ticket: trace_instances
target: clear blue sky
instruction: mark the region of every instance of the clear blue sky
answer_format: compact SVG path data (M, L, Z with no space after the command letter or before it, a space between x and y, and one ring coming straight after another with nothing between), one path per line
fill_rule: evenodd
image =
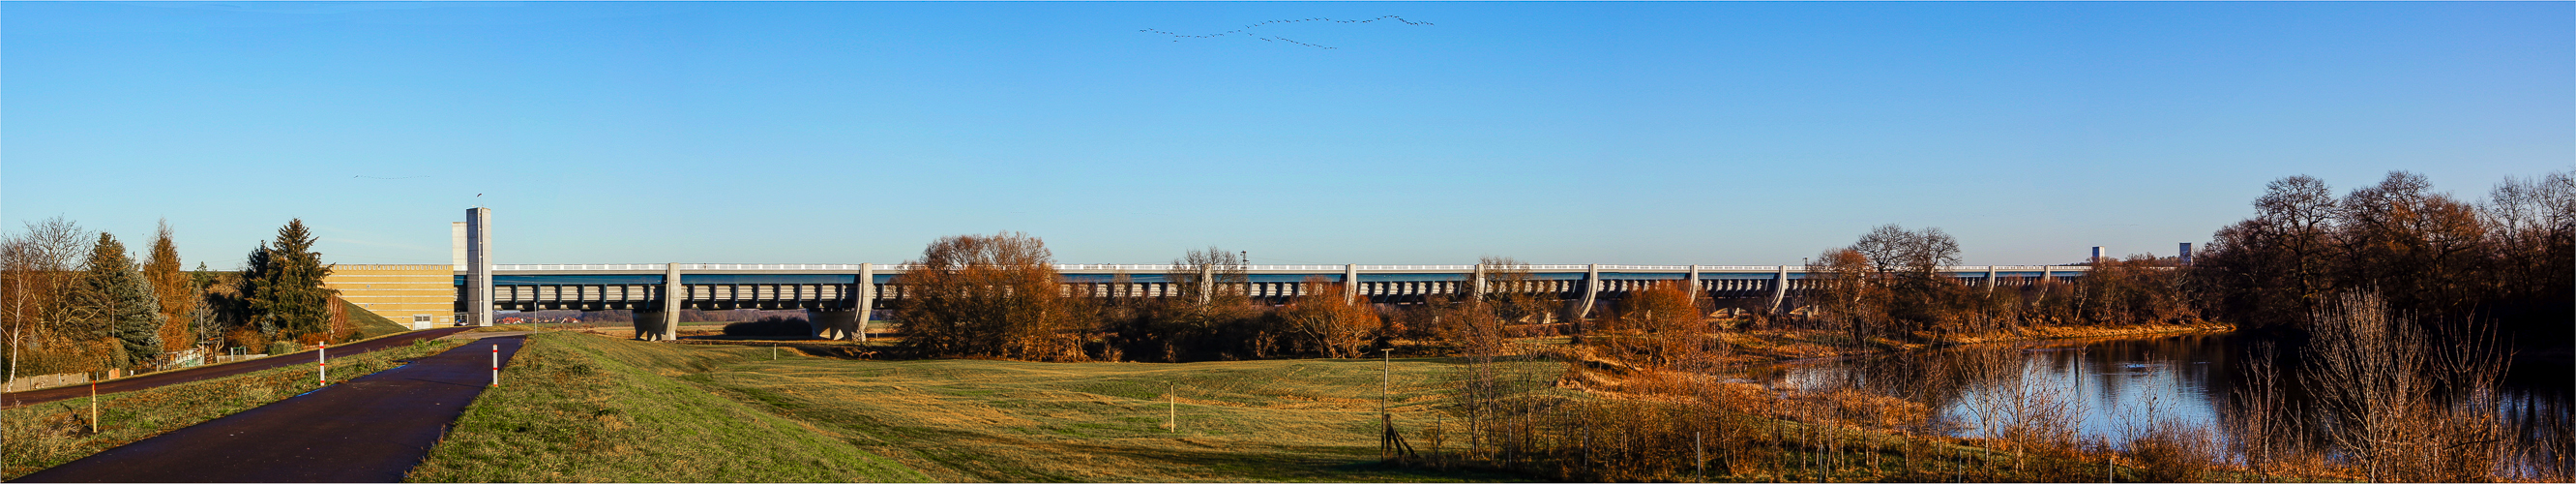
M291 217L317 226L328 262L445 263L449 222L477 203L494 208L500 263L899 263L937 236L1015 230L1044 237L1063 263L1155 263L1208 244L1248 251L1258 263L1456 264L1493 254L1546 263L1791 264L1883 223L1940 227L1960 238L1967 264L2066 263L2093 247L2164 254L2244 216L2267 180L2308 173L2347 190L2398 168L2428 174L2439 188L2476 200L2503 177L2568 169L2576 154L2576 3L154 3L17 3L0 4L0 219L9 225L59 214L134 241L166 216L188 261L226 268ZM1205 40L1141 32L1218 33L1273 19L1369 19L1387 14L1433 25L1285 23Z

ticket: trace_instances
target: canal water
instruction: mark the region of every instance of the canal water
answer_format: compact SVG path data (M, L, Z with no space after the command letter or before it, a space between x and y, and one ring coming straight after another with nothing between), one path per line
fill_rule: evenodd
M1980 436L2016 411L2027 412L2033 398L2049 403L2041 411L2061 412L2085 439L2107 438L2115 442L2146 424L2164 419L2215 430L2221 439L2237 439L2226 411L2231 394L2252 389L2260 374L2269 374L2294 404L2303 400L2296 349L2258 336L2228 333L2121 339L2067 340L1966 346L1875 357L1796 361L1746 369L1734 375L1738 379L1781 389L1813 391L1850 388L1926 402L1935 411L1934 430L1960 436ZM2563 355L2548 357L2514 358L2500 389L2503 417L2519 424L2538 424L2564 434L2576 391L2576 371ZM2011 408L2016 396L2024 403L2021 409ZM2269 369L2256 363L2271 361Z

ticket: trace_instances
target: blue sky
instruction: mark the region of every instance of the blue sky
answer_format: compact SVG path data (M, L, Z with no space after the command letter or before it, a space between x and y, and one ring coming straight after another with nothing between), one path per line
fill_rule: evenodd
M2243 217L2267 180L2307 173L2347 190L2401 169L2427 174L2442 189L2475 200L2500 180L2576 166L2576 3L2548 3L69 3L0 3L0 220L8 224L58 215L135 240L167 217L189 262L228 268L290 217L317 227L328 262L445 263L449 222L477 203L494 208L500 263L899 263L937 236L1014 230L1044 237L1063 263L1159 263L1195 246L1249 251L1256 263L1445 264L1493 254L1544 263L1788 265L1885 223L1939 227L1961 239L1967 264L2072 263L2090 246L2162 254ZM1219 33L1270 20L1388 16L1429 24L1288 22L1203 40L1144 32Z

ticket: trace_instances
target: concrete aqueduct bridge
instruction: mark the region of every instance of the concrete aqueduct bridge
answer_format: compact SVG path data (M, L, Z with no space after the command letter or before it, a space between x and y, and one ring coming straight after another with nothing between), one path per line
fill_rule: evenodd
M674 338L679 309L722 310L734 309L809 310L819 334L829 337L864 338L864 315L904 299L903 287L894 281L913 266L898 264L538 264L534 265L489 265L488 272L473 271L474 265L455 266L459 314L482 310L634 310L640 333L649 337ZM1502 278L1503 267L1472 265L1256 265L1221 268L1244 273L1248 282L1219 282L1214 278L1174 278L1174 271L1208 271L1218 269L1167 265L1056 265L1068 295L1087 297L1168 297L1182 293L1172 286L1184 279L1202 280L1204 292L1240 293L1272 305L1320 289L1307 283L1315 278L1336 285L1357 282L1343 297L1392 304L1421 303L1436 296L1502 293L1540 293L1566 302L1569 316L1588 316L1599 301L1614 301L1658 282L1679 282L1708 298L1735 301L1738 308L1777 312L1794 305L1810 279L1802 266L1608 265L1532 265L1511 267L1527 276ZM2022 288L2044 280L2082 277L2088 266L1947 266L1938 270L1976 288ZM470 281L490 280L489 294L477 294ZM491 301L489 308L474 308L474 301Z

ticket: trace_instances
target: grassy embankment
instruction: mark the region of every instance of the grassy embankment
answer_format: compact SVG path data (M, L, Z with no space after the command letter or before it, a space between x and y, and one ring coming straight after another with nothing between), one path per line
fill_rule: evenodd
M1384 368L1391 368L1394 408L1406 428L1430 425L1457 365L1442 359L1368 360L1282 360L1178 364L1045 363L981 360L858 361L807 356L793 347L777 351L753 346L647 343L569 332L538 335L504 373L505 386L482 397L410 479L418 481L585 480L668 481L883 480L1177 482L1208 481L1409 481L1518 480L1507 474L1430 471L1378 464L1375 415ZM1553 377L1560 365L1536 362L1517 368ZM509 381L537 381L543 384L510 386Z
M809 424L772 415L753 406L720 397L671 376L737 365L751 358L751 349L682 347L611 339L570 332L532 334L504 371L501 387L484 392L407 479L434 482L811 482L924 481L928 478L902 465L867 452Z
M715 475L721 462L769 472L857 473L875 454L920 472L906 477L827 477L840 480L1045 481L1372 481L1527 480L1534 476L1378 464L1374 421L1381 363L1367 360L1281 360L1176 364L1019 362L983 360L862 361L806 356L857 344L797 341L775 350L754 345L648 343L571 332L542 335L531 341L531 356L560 352L569 366L625 367L620 378L649 380L662 393L592 391L566 385L522 386L524 400L506 406L481 401L413 480L822 480L814 475ZM2014 453L2008 443L1911 434L1857 425L1837 417L1820 423L1783 396L1754 390L1733 414L1748 426L1731 469L1704 477L1711 480L1916 480L1967 477L2007 480L2100 475L2104 457L2050 452ZM1460 367L1453 359L1401 359L1392 364L1394 409L1413 444L1429 452L1425 429L1442 419L1456 432L1456 417L1439 414ZM1625 401L1652 405L1664 398L1551 387L1540 391L1581 401ZM505 380L597 379L578 370L552 370L514 363ZM1544 359L1514 367L1542 382L1557 380L1567 367ZM637 414L647 405L690 418L647 421L596 416ZM2107 470L2132 479L2152 474L2124 459ZM775 448L775 442L803 442L804 451L843 457L809 456ZM2107 332L2033 332L2029 338L2100 336ZM2129 333L2192 331L2206 328L2128 328ZM495 469L514 459L532 464ZM479 454L463 451L462 444L487 449ZM532 408L514 414L490 408Z
M351 304L345 306L348 311L348 315L356 330L353 340L363 340L396 333L411 331L410 327L395 322L364 308Z
M0 464L0 478L11 479L129 443L298 395L321 387L314 366L290 366L217 379L97 396L99 419L98 432L91 432L91 398L78 398L37 405L0 410L0 431L5 431L5 441L0 441L0 453L7 460ZM404 346L333 360L332 375L344 381L399 366L410 359L428 356L464 343L456 340L425 340Z

